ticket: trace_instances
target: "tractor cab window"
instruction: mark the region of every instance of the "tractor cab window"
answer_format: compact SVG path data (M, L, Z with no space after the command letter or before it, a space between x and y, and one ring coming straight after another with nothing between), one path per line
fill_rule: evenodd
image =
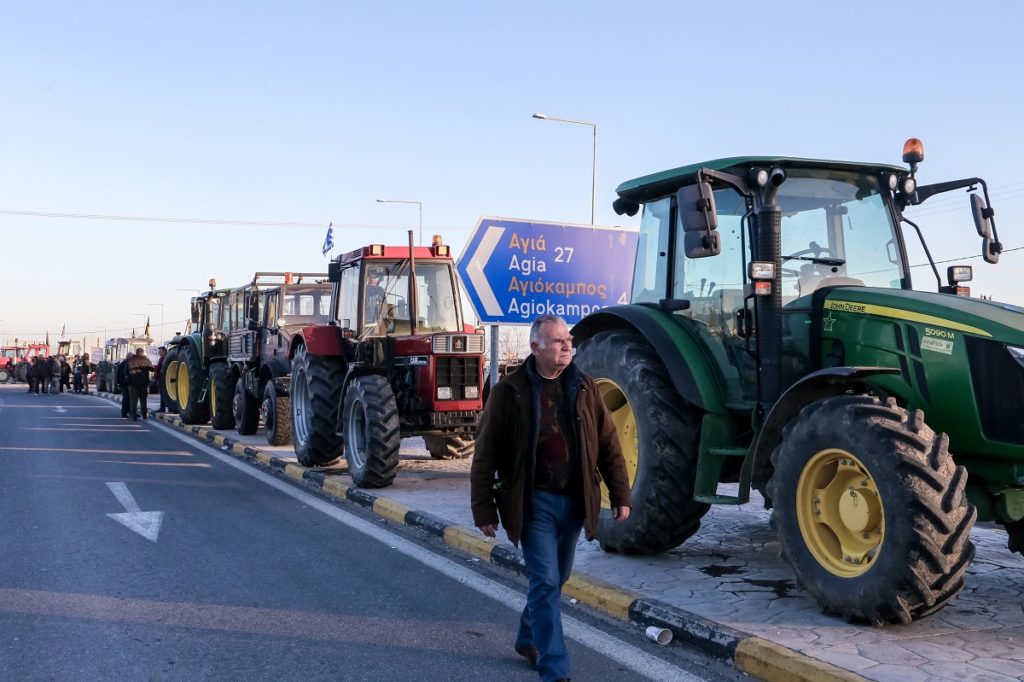
M17 357L17 349L4 349L2 352L2 357L12 359Z
M716 256L700 258L687 258L683 246L684 232L681 219L677 217L674 240L672 298L690 300L690 308L677 314L694 320L696 330L715 359L726 389L727 401L736 406L744 405L756 397L756 383L752 380L756 371L756 362L747 349L747 341L737 335L737 312L744 308L744 268L750 257L750 242L743 238L747 202L731 188L714 191L718 220L718 231L722 252Z
M631 299L633 303L656 303L666 297L668 274L668 244L670 232L671 197L667 197L662 199L645 204L639 232L633 279Z
M804 171L794 170L780 189L777 201L782 211L782 293L784 302L812 294L817 289L828 286L847 285L883 288L904 288L905 274L896 232L882 197L880 178L873 175L824 170Z
M291 324L316 324L325 323L329 318L330 290L322 287L290 287L284 295L281 304L281 315Z
M278 313L279 307L279 291L272 291L267 294L265 301L265 310L266 314L265 318L267 327L277 327L277 321L280 317Z
M338 309L334 312L345 337L354 336L357 323L360 280L359 282L360 269L356 267L350 267L341 272L341 277L339 282Z
M454 275L450 266L446 263L432 263L420 262L416 264L417 286L417 293L420 318L417 325L421 331L430 332L461 331L454 285Z
M411 305L407 299L409 294L409 260L397 261L372 261L365 265L366 276L364 281L363 318L360 333L368 336L402 335L411 333ZM416 266L416 280L418 303L417 329L424 332L460 331L453 273L450 262L417 261Z

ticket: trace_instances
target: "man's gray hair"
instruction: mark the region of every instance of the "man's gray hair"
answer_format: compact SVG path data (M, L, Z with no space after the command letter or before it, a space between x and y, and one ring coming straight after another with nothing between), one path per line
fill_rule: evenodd
M547 323L559 323L568 326L564 319L560 316L548 314L543 314L534 319L531 326L529 339L531 343L540 343L540 330L541 326Z

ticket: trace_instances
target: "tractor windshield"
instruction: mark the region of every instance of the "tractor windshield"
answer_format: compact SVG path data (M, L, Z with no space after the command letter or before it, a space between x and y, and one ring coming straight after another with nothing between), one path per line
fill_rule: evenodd
M409 292L409 260L396 261L374 261L366 265L366 277L364 287L363 335L377 336L410 334L411 329L410 306L407 300ZM450 262L433 262L416 260L416 274L418 313L417 330L423 332L461 331L456 299L453 272Z
M844 171L794 169L780 189L777 202L782 211L782 294L785 299L805 296L824 286L855 285L883 288L904 288L906 279L897 234L884 201L879 176Z
M289 325L296 324L324 324L330 319L330 309L331 293L330 288L323 286L318 287L289 287L283 292L280 313Z
M18 357L17 349L13 348L3 349L1 356L5 358L9 358L13 359Z

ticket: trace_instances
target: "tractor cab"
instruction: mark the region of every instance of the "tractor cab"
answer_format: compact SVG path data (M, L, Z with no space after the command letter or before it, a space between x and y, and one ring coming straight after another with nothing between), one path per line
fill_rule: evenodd
M464 333L461 310L457 302L455 271L450 258L437 258L434 247L414 247L415 263L409 259L409 249L372 245L344 255L334 265L339 288L337 319L345 337L362 340L378 337L406 337L411 335L445 332Z

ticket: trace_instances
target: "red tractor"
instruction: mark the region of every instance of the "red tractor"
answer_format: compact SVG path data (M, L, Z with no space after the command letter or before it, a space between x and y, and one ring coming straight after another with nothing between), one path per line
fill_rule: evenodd
M0 383L9 383L15 381L27 381L24 371L19 371L19 365L23 365L37 356L46 358L51 354L49 348L46 344L33 343L20 345L0 347Z
M330 323L304 327L294 335L289 349L292 361L291 396L294 449L303 466L327 465L344 453L353 482L360 487L390 486L396 474L401 437L422 435L433 458L466 457L473 452L473 436L482 404L484 333L463 322L458 283L449 247L436 236L431 247L413 247L411 232L409 247L371 245L344 254L330 263L328 272L332 287Z

